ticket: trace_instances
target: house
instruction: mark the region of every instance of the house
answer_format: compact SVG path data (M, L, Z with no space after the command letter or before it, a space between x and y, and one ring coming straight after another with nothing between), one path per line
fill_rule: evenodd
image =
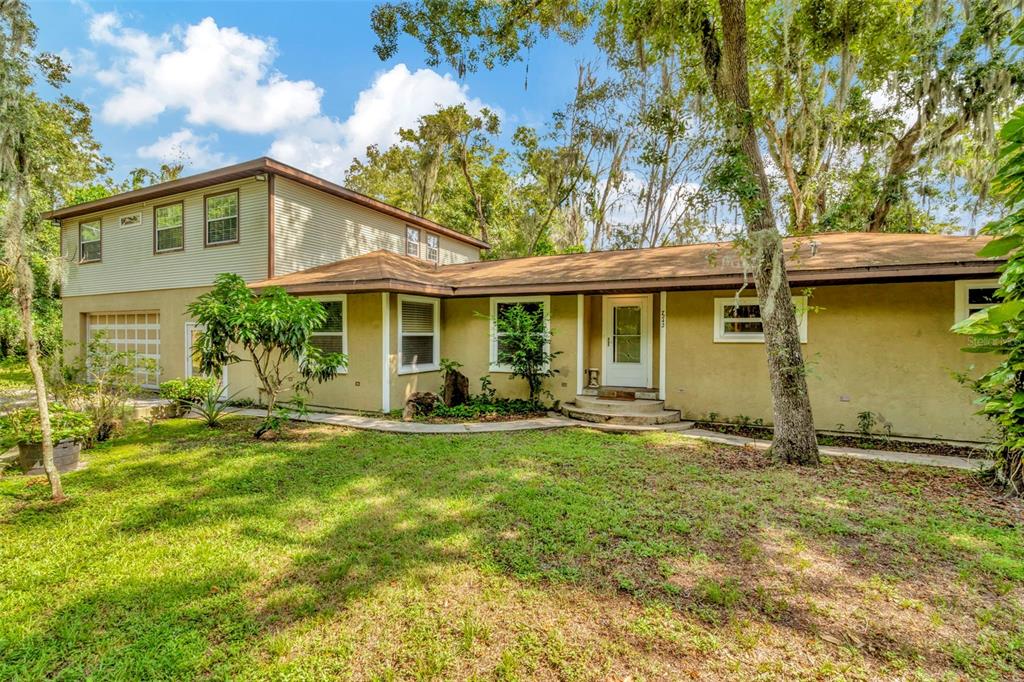
M70 263L63 292L65 338L80 343L103 329L118 348L135 350L157 361L159 372L141 379L149 384L194 373L191 345L197 331L184 310L222 272L236 272L256 288L278 285L297 295L317 297L330 309L329 322L314 340L325 349L347 352L349 363L332 381L314 387L310 404L346 410L385 411L400 407L411 393L440 387L439 359L459 360L473 387L487 374L501 395L522 395L526 387L497 362L497 343L490 320L514 303L544 311L558 372L547 384L557 400L603 419L603 403L594 400L590 381L650 400L655 416L771 419L770 394L756 299L738 248L726 243L481 261L485 243L266 157L260 159L50 212L61 225L62 252ZM869 412L892 435L980 440L990 436L988 423L974 414L971 392L954 379L979 359L961 350L966 340L949 332L950 325L989 302L998 263L976 256L984 241L959 236L851 233L785 239L787 266L798 308L814 414L819 429L855 431L860 413ZM230 390L257 399L256 383L247 365L232 365L225 374Z

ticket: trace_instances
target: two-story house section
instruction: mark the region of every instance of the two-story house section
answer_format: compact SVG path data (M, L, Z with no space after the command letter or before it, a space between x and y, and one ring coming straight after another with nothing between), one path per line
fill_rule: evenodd
M152 387L165 379L192 374L191 343L197 331L186 315L186 305L210 288L215 277L222 272L235 272L248 281L262 280L380 250L416 257L429 267L477 261L486 243L266 157L82 204L60 208L45 215L61 225L61 251L68 265L63 289L64 339L75 343L67 352L76 354L84 342L102 330L118 350L133 350L157 361L158 373L141 379ZM366 303L380 316L379 297ZM342 320L361 312L345 310ZM380 396L373 398L373 408L380 405ZM232 389L245 388L232 379Z

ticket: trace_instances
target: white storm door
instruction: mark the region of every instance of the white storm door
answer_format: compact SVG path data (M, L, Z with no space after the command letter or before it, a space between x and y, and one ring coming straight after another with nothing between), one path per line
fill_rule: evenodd
M601 383L606 386L616 386L640 388L650 387L652 382L652 358L651 295L634 296L603 296L604 364Z

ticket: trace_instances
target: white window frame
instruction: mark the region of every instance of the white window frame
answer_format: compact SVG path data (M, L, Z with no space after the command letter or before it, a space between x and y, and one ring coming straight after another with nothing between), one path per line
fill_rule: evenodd
M158 205L153 207L153 250L154 254L169 253L179 251L183 251L185 248L184 240L185 234L185 216L184 201L170 202L172 203ZM173 207L171 206L181 206L181 223L175 226L160 228L157 223L157 212L161 209ZM180 229L182 233L182 242L181 246L171 248L159 249L159 234L164 231L175 230Z
M410 257L421 258L422 246L423 239L422 230L412 226L406 225L405 244L405 255ZM416 246L415 254L410 252L410 248L414 242ZM409 238L413 234L417 234L415 242Z
M732 297L714 298L714 334L713 339L715 343L764 343L764 333L741 333L725 331L725 308L731 306L754 305L760 305L759 299L755 297ZM807 343L807 296L793 296L792 300L797 309L800 343Z
M547 295L533 296L490 297L489 333L489 371L497 373L510 373L514 370L508 365L499 364L497 360L498 337L496 326L497 313L499 304L532 303L541 303L544 311L544 326L546 333L550 336L551 324L551 297ZM550 354L550 343L546 343L545 352Z
M398 295L398 302L397 335L398 375L437 371L440 367L440 339L441 335L440 320L440 299L436 298L410 295ZM405 335L403 331L403 305L406 301L431 304L433 308L433 354L434 362L427 365L414 364L402 365L402 341ZM409 334L409 336L425 336L425 334Z
M324 336L342 336L342 352L348 359L348 342L349 332L348 317L349 307L347 299L347 294L334 294L336 295L316 296L315 300L321 303L332 302L342 302L342 332L313 332L311 336L321 335ZM335 368L335 374L348 374L348 364Z
M142 212L134 212L136 213L127 214L119 217L118 222L119 227L125 228L134 227L142 226Z
M423 236L423 240L422 247L425 260L436 263L440 263L440 236L431 232L426 232ZM435 246L431 248L430 243L431 239L435 240ZM434 253L431 255L431 250Z
M78 228L78 237L79 263L89 263L102 262L102 252L103 248L102 241L103 231L102 218L96 218L92 219L79 221ZM100 257L91 259L84 259L83 244L100 243ZM90 226L94 224L98 225L99 231L98 239L86 241L82 239L82 227L86 225Z
M203 200L204 222L204 247L213 247L223 245L227 245L240 243L241 223L240 219L241 203L240 191L238 188L204 195ZM236 230L234 238L230 240L210 241L210 222L230 219L234 218L236 222ZM229 195L233 195L236 200L235 214L216 218L211 218L209 214L209 204L210 200Z
M954 310L954 323L958 323L971 315L969 300L969 291L972 289L983 289L996 288L1000 285L997 279L990 279L988 280L959 280L955 281Z

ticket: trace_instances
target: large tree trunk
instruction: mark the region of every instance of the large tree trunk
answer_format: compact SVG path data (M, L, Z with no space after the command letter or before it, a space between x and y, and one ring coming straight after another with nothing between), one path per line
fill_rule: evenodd
M731 134L748 166L753 187L741 191L740 200L752 249L752 268L760 306L773 402L774 435L772 451L776 458L790 463L815 464L819 461L813 418L808 393L796 314L786 273L781 237L776 228L769 185L762 158L750 102L746 45L746 13L744 0L719 0L722 16L722 49L719 55L708 55L705 48L705 63L714 62L712 77L717 96L723 105L734 112L735 119Z

